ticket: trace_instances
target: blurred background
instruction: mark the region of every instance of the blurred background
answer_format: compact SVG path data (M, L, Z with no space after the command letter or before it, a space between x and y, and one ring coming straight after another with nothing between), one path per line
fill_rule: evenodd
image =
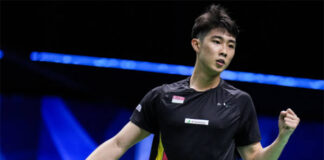
M175 73L155 73L156 63L177 65L194 66L195 54L191 47L191 28L195 20L212 1L61 1L43 1L1 1L1 6L0 87L0 144L0 160L33 159L85 159L97 146L117 133L129 120L130 115L141 99L149 90L157 86L186 78L189 74ZM239 75L236 79L227 79L229 83L249 93L254 101L259 120L263 146L269 145L278 135L277 119L280 111L291 107L302 120L282 154L280 160L317 160L324 159L323 88L323 1L221 1L220 3L227 8L240 27L240 33L235 57L228 69L234 73L249 73L250 82L243 82ZM127 160L145 160L149 156L151 136L131 149L120 159ZM260 79L267 79L267 75L283 76L282 79L271 79L279 83L266 84ZM136 64L143 61L155 63L151 65L144 65L144 69L136 70ZM301 87L297 84L305 84L311 82L313 87ZM294 80L302 80L295 85Z

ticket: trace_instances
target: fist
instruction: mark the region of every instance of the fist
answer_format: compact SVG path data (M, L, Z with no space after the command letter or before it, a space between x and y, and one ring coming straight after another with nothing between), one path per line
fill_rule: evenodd
M286 136L286 135L290 136L297 127L300 121L300 120L294 112L289 107L286 111L282 111L280 112L279 121L279 130L281 135Z

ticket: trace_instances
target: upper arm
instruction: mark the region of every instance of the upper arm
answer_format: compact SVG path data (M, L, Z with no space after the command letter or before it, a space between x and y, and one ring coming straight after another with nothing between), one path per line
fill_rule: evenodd
M132 122L128 122L123 128L113 139L115 140L118 147L122 148L126 150L138 142L146 137L151 133L139 127L133 123Z
M240 155L241 155L242 159L247 160L253 160L258 152L259 152L263 149L260 142L257 142L249 145L241 146L237 148Z

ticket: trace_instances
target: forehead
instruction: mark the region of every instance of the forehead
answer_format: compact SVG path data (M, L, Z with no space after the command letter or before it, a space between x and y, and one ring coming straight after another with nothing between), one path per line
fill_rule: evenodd
M236 38L229 33L226 29L220 28L215 28L211 30L210 30L208 34L207 34L205 38L216 38L220 37L227 41L231 41L230 40L235 42L236 40Z

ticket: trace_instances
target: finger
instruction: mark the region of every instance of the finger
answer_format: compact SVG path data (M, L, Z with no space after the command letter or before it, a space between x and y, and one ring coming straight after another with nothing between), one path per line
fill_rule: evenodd
M285 118L288 118L293 120L298 118L297 117L297 116L290 114L286 114Z
M285 117L284 120L284 122L289 122L298 123L298 120L294 119L291 119L287 117Z
M286 117L287 112L285 111L281 111L279 117L280 119L284 119L285 115Z
M295 128L298 126L299 122L300 121L294 120L293 120L285 118L284 125L287 126Z
M287 121L287 123L286 121L284 127L286 128L290 128L294 129L298 127L297 126L299 125L294 122Z
M298 122L290 120L285 120L284 122L284 126L287 126L296 128L298 124Z
M288 108L287 111L287 112L292 114L295 115L296 115L292 109Z
M299 123L300 122L300 118L296 115L292 115L291 113L287 113L285 117L286 117L290 119L295 120Z

